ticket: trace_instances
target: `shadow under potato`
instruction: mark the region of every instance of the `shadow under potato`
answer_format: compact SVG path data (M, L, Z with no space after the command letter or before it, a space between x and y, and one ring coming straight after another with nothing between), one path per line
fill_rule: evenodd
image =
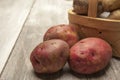
M113 56L114 59L119 60L120 60L120 57Z
M105 67L106 68L98 72L91 74L80 74L75 72L71 70L70 73L75 76L79 78L84 78L82 79L89 78L98 78L102 76L104 76L105 72L108 71L109 67L110 67L110 63Z
M39 77L40 79L47 80L53 80L59 78L60 78L60 75L61 77L64 73L63 69L61 69L61 70L55 73L52 73L42 74L34 72L38 78Z
M70 73L72 75L76 77L81 79L92 78L98 78L102 76L104 76L105 72L108 71L111 64L110 63L105 67L106 68L96 73L92 74L80 74L73 71L69 68L68 69L68 65L64 67L66 68L62 69L59 71L55 73L49 74L42 74L34 72L37 77L43 80L55 80L61 77L62 75Z

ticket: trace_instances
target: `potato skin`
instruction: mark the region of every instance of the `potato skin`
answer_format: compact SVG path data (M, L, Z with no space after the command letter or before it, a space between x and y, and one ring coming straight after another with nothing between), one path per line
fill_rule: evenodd
M73 0L73 5L74 11L78 14L87 14L88 10L88 0Z
M110 11L110 12L120 8L120 1L118 0L102 0L102 5L104 9L104 11Z
M111 13L108 17L108 19L111 19L120 20L120 9L119 9L117 10L116 10L112 12Z
M71 25L60 24L60 25L53 26L47 30L44 36L44 41L52 39L60 39L66 41L69 45L70 47L74 45L78 40L79 42L79 36L75 27Z
M57 39L52 39L54 40L49 40L39 44L39 45L35 47L35 48L32 52L30 56L30 60L34 69L35 72L40 73L53 73L58 71L61 70L67 61L69 56L69 46L65 41Z
M71 69L76 72L82 74L92 74L97 72L105 68L109 62L112 56L112 49L108 43L101 39L97 38L86 38L81 40L73 46L70 50L70 54L69 63Z
M74 12L78 13L76 14L87 15L88 13L88 0L73 0L73 8ZM102 13L103 11L102 3L101 2L103 1L99 0L98 3L98 15Z

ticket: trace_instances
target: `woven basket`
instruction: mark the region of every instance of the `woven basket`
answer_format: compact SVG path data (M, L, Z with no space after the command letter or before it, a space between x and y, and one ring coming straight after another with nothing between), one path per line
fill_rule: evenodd
M80 35L81 38L92 37L97 37L101 38L105 40L112 46L113 50L113 56L120 57L120 20L112 20L108 19L96 18L97 10L97 5L98 1L96 0L89 0L88 16L84 16L76 14L73 10L69 10L68 13L69 23L77 27L79 27L79 31Z

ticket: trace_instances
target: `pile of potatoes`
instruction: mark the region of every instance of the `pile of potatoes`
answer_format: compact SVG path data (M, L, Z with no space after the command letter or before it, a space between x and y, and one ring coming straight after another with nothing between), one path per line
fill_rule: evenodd
M110 45L105 41L103 39L92 37L81 39L78 34L78 29L72 25L62 24L54 26L53 26L48 29L44 35L43 42L42 42L35 47L32 52L30 56L30 60L34 69L35 72L42 74L51 74L60 71L64 66L67 62L68 62L70 69L77 73L82 74L92 74L98 72L102 70L107 66L110 61L110 60L112 57L112 49Z
M120 18L120 1L118 0L98 0L98 12L97 13L98 17L110 19L114 19L119 20ZM88 11L88 0L73 0L73 8L76 13L79 14L83 15L87 15ZM100 16L105 12L110 13L106 16ZM106 15L105 13L104 15Z

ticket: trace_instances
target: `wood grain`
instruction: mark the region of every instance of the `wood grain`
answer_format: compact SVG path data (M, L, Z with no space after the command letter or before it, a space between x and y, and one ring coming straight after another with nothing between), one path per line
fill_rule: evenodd
M70 9L69 12L69 18L70 22L75 23L77 23L81 25L86 26L93 28L97 28L103 30L117 31L120 31L120 20L116 20L106 19L100 18L96 18L85 16L79 15L74 12L72 12L74 11Z
M88 16L91 17L96 17L97 15L98 2L98 0L88 0L89 5L88 8Z
M11 55L1 76L0 79L5 80L119 80L120 73L119 75L120 69L120 63L119 59L113 58L112 59L108 67L106 67L106 69L99 72L95 74L91 75L82 75L75 73L71 71L70 70L67 64L65 66L63 69L64 70L59 71L59 72L52 75L39 75L34 73L32 66L29 59L31 51L33 50L36 45L43 41L43 36L47 29L51 27L50 26L59 24L63 23L67 24L68 22L67 14L67 10L71 8L72 2L73 1L64 0L58 1L60 0L36 0L36 1L31 11L30 15L27 20L21 33L16 43Z
M0 46L1 44L0 49L0 74L6 62L13 47L19 34L24 23L27 17L27 16L29 13L34 0L0 0Z
M38 43L42 42L43 36L43 35L47 29L51 26L61 24L67 24L68 22L68 12L67 14L68 9L72 8L72 1L60 0L62 1L56 0L36 0L36 1L26 22L19 38L17 41L15 46L3 72L1 76L1 79L10 80L40 80L44 79L53 80L53 78L57 80L60 80L60 76L61 76L61 80L63 80L64 77L73 79L74 78L74 76L72 77L70 73L66 72L69 71L68 66L66 66L67 69L65 71L66 75L68 75L71 77L66 76L63 73L63 71L59 73L56 74L58 75L50 76L48 74L48 77L44 76L43 76L40 78L38 77L34 74L32 66L29 59L30 54L33 49ZM75 77L76 79L77 80L79 80L80 79ZM64 80L66 80L65 78Z

